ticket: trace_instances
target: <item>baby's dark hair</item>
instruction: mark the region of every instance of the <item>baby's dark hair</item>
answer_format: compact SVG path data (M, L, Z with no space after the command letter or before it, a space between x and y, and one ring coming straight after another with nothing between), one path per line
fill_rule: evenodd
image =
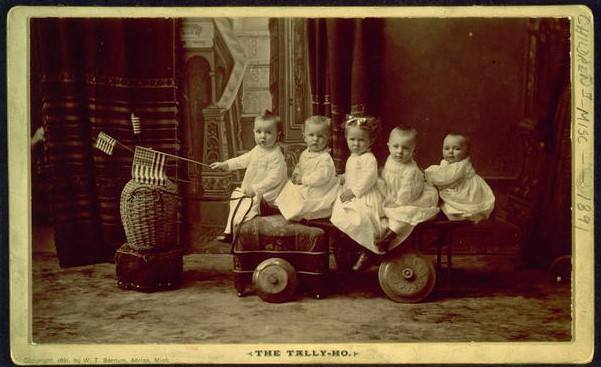
M254 121L260 120L265 121L273 121L276 123L276 127L278 134L278 139L279 137L283 131L283 125L279 116L268 110L266 110L260 115L256 116Z
M448 133L445 135L445 139L448 136L456 136L463 137L465 142L468 153L470 150L471 144L471 140L470 136L464 133L455 131L453 131Z
M345 129L345 134L349 127L355 126L359 128L368 132L370 137L373 141L377 135L380 127L380 121L378 117L360 114L347 114L345 117L344 127Z

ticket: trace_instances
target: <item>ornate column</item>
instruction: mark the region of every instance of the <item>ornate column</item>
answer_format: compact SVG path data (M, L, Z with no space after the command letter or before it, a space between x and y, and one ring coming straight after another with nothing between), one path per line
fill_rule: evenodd
M209 162L222 161L230 157L230 151L228 148L228 141L226 133L225 117L227 110L216 105L211 105L203 110L205 134L202 141L204 161ZM205 168L202 175L203 198L210 199L224 199L228 198L232 183L236 181L236 172L229 172L217 171Z
M203 109L215 101L215 60L213 48L214 44L213 40L215 32L213 20L208 18L184 18L182 22L180 31L183 49L183 72L181 85L182 103L182 119L184 134L184 140L183 155L192 160L203 161L204 157L202 146L198 141L205 135ZM202 166L187 162L186 168L189 184L185 185L187 198L199 199L203 196L202 179ZM192 206L188 210L190 219L195 220L198 215L198 209Z
M311 115L311 94L309 80L306 19L298 18L276 18L270 20L271 44L271 74L270 89L272 94L274 109L280 116L285 124L284 128L285 141L290 142L301 141L302 126L305 119Z

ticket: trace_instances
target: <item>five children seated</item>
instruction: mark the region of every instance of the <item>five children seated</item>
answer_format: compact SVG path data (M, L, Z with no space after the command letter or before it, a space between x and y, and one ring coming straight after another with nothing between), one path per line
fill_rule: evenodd
M332 224L362 247L362 251L353 269L359 271L365 268L374 254L383 254L402 244L417 224L432 219L441 210L449 220L469 220L477 223L489 217L494 208L495 198L490 186L474 171L469 154L470 142L467 136L457 133L448 134L444 139L440 165L432 165L422 172L414 159L418 134L414 127L398 126L390 131L388 142L389 155L380 175L376 158L371 151L380 127L380 122L375 116L347 115L344 125L346 141L350 152L343 175L337 176L328 145L331 131L331 120L323 116L311 116L305 122L302 136L308 147L301 154L292 176L288 178L284 156L277 143L282 131L280 118L267 111L254 120L255 148L242 156L211 164L211 168L226 170L247 168L241 186L232 193L228 222L220 240L230 242L233 227L260 214L259 204L262 199L269 205L277 207L286 220L292 221L328 218Z

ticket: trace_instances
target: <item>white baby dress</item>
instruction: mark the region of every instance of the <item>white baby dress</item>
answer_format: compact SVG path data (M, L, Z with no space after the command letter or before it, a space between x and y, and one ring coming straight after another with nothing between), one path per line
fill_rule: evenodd
M305 219L309 220L321 218L329 218L332 212L332 207L338 191L339 181L336 174L333 160L327 149L319 152L313 152L307 149L301 153L298 164L296 166L294 172L300 174L302 178L302 185L295 185L290 179L285 185L275 202L278 208L286 220L296 220Z
M356 242L366 248L374 252L379 252L375 244L386 228L380 223L383 216L382 203L382 198L376 184L378 179L378 171L376 157L370 152L366 152L360 155L351 154L346 163L344 184L340 191L341 194L350 188L356 197L344 204L340 199L340 194L336 197L331 218L332 223Z
M423 174L413 159L407 163L398 162L389 156L381 173L381 177L385 185L381 191L384 195L383 210L385 215L388 219L390 228L397 233L400 233L394 222L401 222L409 224L411 226L408 231L403 232L403 238L393 242L393 245L397 245L407 238L414 226L432 218L439 212L438 203L438 192L432 185L426 182Z
M477 175L468 157L459 162L449 163L445 160L441 161L440 165L435 165L428 167L425 171L427 180L433 184L438 188L440 197L443 201L441 209L450 220L460 220L473 218L478 215L482 215L486 218L489 217L494 208L495 198L491 189L484 179Z
M229 170L233 170L247 168L241 186L232 192L231 197L233 199L242 197L244 192L248 188L252 189L256 195L252 199L244 197L238 207L239 200L230 200L230 209L228 219L224 233L232 233L232 227L231 229L232 218L235 214L233 221L234 226L240 223L243 219L248 220L259 215L260 200L263 199L269 204L273 204L281 190L287 179L287 172L285 160L280 147L265 148L257 145L250 151L240 156L226 160ZM244 217L248 209L248 214Z

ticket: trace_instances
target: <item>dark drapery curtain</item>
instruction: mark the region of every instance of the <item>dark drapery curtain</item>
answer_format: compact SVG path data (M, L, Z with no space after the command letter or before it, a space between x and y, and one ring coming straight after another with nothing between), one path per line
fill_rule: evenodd
M380 111L380 88L382 72L380 66L381 52L377 52L381 38L383 23L381 19L309 19L307 28L313 113L332 117L332 154L338 171L343 172L346 159L349 153L346 144L342 124L346 113L362 113L378 115Z
M570 52L569 21L565 19L547 19L539 22L538 31L541 35L536 48L536 58L541 61L536 64L533 104L530 113L538 123L537 128L544 153L541 172L535 179L542 184L540 195L535 205L532 231L525 234L526 241L524 255L527 261L534 264L546 266L557 257L571 254L572 247L571 224L572 188L571 181L572 169L571 112L572 106L570 76Z
M120 195L124 185L131 177L132 153L116 145L113 155L109 156L94 148L95 138L101 130L131 148L138 142L132 130L130 115L135 112L142 120L141 144L175 155L180 142L177 127L176 59L176 19L40 18L31 20L31 70L40 84L32 86L32 98L41 98L41 103L32 103L32 106L40 105L41 110L31 114L39 117L46 133L45 145L51 190L51 213L55 231L55 242L61 266L81 265L110 260L117 248L126 241L120 218L119 205ZM177 176L176 162L168 162L167 172L170 177Z

